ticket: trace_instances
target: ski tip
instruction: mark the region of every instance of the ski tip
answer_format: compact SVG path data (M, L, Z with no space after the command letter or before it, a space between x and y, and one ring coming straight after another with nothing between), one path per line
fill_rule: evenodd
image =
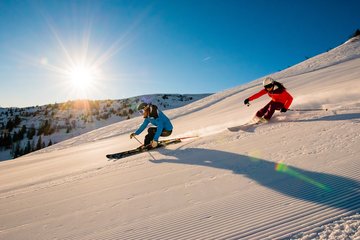
M201 136L197 135L192 135L194 136L189 136L174 138L176 139L185 140L183 139L197 138Z
M231 132L236 132L238 130L233 127L231 127L226 129Z

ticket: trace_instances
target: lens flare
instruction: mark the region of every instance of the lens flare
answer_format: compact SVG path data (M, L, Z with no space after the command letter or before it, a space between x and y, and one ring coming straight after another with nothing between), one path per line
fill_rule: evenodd
M323 190L327 191L331 191L331 188L315 180L308 177L289 167L285 164L281 162L280 162L275 165L275 169L277 172L281 172L289 175L296 178L315 186Z

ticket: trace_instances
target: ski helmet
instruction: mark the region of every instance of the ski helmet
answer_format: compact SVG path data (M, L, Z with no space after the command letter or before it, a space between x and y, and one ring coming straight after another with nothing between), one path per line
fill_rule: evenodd
M266 77L263 81L263 86L266 87L272 87L274 84L274 79L270 77Z
M138 105L137 109L138 111L142 110L148 106L148 104L143 102L142 102Z

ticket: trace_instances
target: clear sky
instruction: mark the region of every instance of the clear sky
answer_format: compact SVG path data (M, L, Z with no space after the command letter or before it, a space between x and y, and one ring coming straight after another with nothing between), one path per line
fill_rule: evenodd
M1 84L0 107L22 107L47 104L82 98L97 99L118 99L140 95L158 93L208 93L217 92L240 85L266 75L286 68L342 44L356 29L360 28L359 0L226 0L94 0L90 1L74 0L46 0L42 1L20 0L0 0L0 78Z

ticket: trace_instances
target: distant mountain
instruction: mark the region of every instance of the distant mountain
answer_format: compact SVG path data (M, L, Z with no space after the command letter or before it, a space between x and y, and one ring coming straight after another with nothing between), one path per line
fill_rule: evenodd
M82 100L70 101L63 103L47 104L49 105L21 108L0 108L0 160L4 160L18 157L23 155L82 134L111 124L129 119L139 116L136 108L140 101L143 101L157 105L159 109L164 110L177 108L211 95L209 94L156 94L154 95L147 95L117 100L99 100L95 101L89 100Z

